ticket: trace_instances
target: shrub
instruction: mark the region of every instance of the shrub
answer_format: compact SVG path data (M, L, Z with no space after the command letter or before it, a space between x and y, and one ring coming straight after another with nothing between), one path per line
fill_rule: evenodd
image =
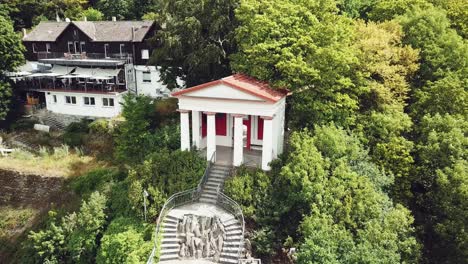
M121 217L113 220L104 234L101 240L101 246L98 252L96 262L99 263L141 263L145 262L151 251L153 244L151 240L151 226L145 227L145 225L132 218L125 218Z
M105 183L110 183L119 172L117 170L104 168L100 168L92 171L84 175L74 178L71 183L71 186L74 191L81 196L87 195L96 190L101 190Z

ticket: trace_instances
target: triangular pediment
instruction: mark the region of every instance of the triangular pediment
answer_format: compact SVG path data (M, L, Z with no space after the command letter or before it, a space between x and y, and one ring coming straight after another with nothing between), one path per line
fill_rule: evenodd
M265 99L250 93L241 90L235 87L229 86L231 85L220 83L222 84L216 84L199 89L191 91L184 93L184 96L193 97L209 98L218 99L241 100L256 101L265 101Z

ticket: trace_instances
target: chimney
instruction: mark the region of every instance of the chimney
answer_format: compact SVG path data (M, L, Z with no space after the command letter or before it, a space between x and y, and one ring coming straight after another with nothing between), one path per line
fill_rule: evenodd
M23 37L26 37L27 36L27 32L26 28L24 28L22 29L23 35Z
M61 22L61 20L57 12L56 13L56 20L57 22Z
M116 22L116 17L114 16L112 16L112 21L115 22Z
M69 18L65 18L65 22L70 22L70 19Z
M87 22L87 18L88 17L84 16L83 21Z
M135 37L135 28L133 25L131 28L132 33L131 37L132 35L132 43L134 41Z

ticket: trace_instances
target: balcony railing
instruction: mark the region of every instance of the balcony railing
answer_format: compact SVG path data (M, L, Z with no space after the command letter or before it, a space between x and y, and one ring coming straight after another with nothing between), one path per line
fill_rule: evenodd
M125 84L120 84L100 82L81 82L83 81L75 82L62 82L61 80L57 80L53 81L49 79L43 79L29 80L25 79L16 82L15 87L20 90L49 91L61 91L74 92L97 93L112 93L116 92L119 93L127 91Z
M100 53L88 53L84 52L80 53L56 52L37 52L37 60L50 59L73 60L116 60L121 61L127 63L132 63L132 54L128 53L114 53L110 54Z

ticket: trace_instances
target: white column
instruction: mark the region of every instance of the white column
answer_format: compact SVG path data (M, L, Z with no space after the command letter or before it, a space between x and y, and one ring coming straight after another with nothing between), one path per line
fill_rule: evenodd
M269 165L268 164L272 161L273 143L273 122L272 117L261 117L264 119L263 136L262 157L262 169L265 170L269 170L271 169Z
M234 117L234 140L233 144L234 148L233 155L233 165L236 166L240 166L243 162L243 115L233 115Z
M198 111L192 111L192 145L196 147L198 150L200 147L200 142L201 138L200 135L201 135L200 131L201 117L201 113Z
M206 112L207 118L207 160L210 160L213 154L216 150L216 130L215 113L213 112Z
M190 150L190 140L189 121L189 111L187 110L178 110L180 113L180 124L181 144L181 150Z

